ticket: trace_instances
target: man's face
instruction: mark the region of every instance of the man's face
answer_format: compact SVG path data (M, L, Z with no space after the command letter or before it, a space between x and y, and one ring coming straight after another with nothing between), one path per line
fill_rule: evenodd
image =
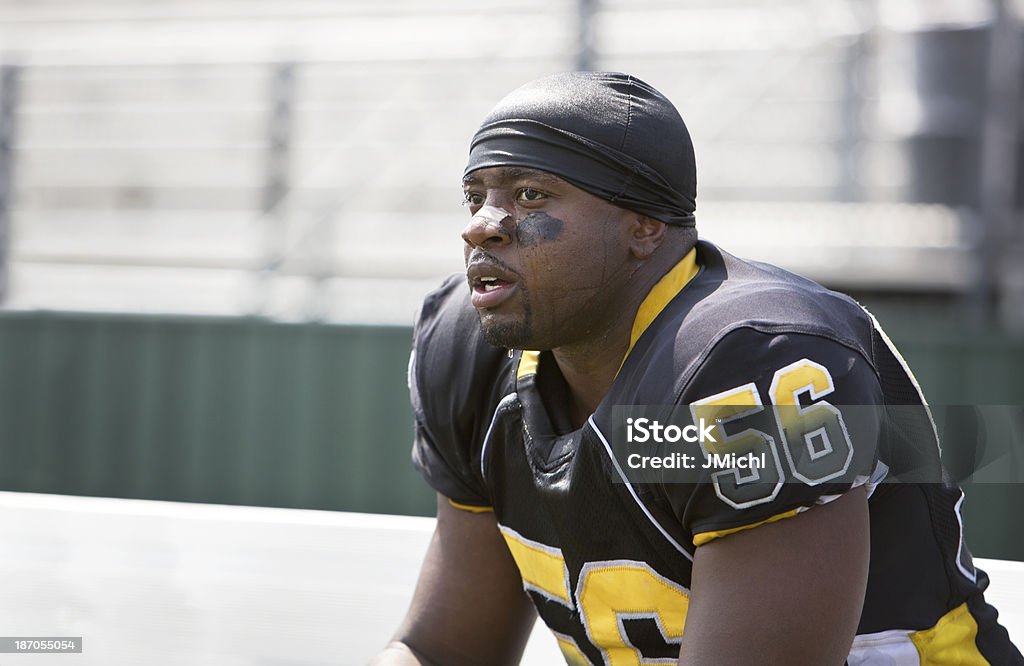
M521 349L552 349L591 338L598 340L616 317L625 316L616 305L631 271L628 222L635 214L604 201L547 172L517 167L494 167L473 171L464 181L466 204L473 217L463 233L467 277L485 338L494 346Z

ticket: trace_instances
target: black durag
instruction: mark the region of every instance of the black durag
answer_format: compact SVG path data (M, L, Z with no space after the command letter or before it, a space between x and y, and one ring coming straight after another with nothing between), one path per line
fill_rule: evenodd
M465 175L482 168L508 166L533 168L553 174L602 199L672 225L687 226L695 225L696 193L696 168L692 142L687 128L673 104L657 90L631 75L607 72L567 72L532 81L509 94L491 111L473 138Z

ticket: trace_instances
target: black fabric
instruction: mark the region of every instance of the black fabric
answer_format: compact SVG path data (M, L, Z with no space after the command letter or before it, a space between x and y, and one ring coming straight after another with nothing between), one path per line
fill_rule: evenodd
M1002 626L998 624L998 613L995 608L988 604L980 593L970 596L967 602L968 608L972 616L976 619L979 629L975 640L980 652L988 659L990 663L1011 666L1024 666L1024 656L1010 640L1007 630ZM979 570L979 588L984 589L988 586L988 575Z
M425 299L416 324L409 368L409 388L415 419L415 436L412 454L412 462L435 490L458 503L473 506L490 506L491 498L480 473L479 449L469 450L464 445L486 431L496 404L512 389L514 369L505 353L487 344L482 337L476 312L468 302L469 293L464 274L453 274L447 278L441 287Z
M692 142L686 126L672 103L654 88L630 75L604 72L572 72L553 75L526 84L503 99L489 114L472 140L466 175L481 168L511 166L534 168L557 175L585 191L620 206L673 225L690 226L695 224L696 194L696 169Z
M418 427L429 436L416 440L417 465L434 488L464 504L490 505L507 538L515 537L564 562L566 601L532 584L526 586L542 620L562 637L572 640L590 663L605 664L607 653L627 640L642 661L671 656L682 634L668 632L662 619L686 614L684 605L655 608L655 594L639 595L620 607L616 592L649 573L663 590L692 588L693 532L747 525L845 489L829 482L804 487L789 483L770 502L737 509L722 503L714 489L701 484L624 484L607 447L615 405L689 403L751 381L765 406L772 404L765 381L776 369L805 357L829 369L836 389L825 398L838 406L900 399L922 405L908 373L880 341L870 316L849 298L771 266L743 261L701 240L696 247L700 272L663 310L640 337L601 404L583 427L566 433L567 401L557 399L563 382L550 354L541 354L538 375L516 376L522 351L512 356L485 347L466 286L454 277L428 297L417 326L412 389ZM1020 664L1019 654L982 595L988 580L979 570L975 579L955 511L960 492L940 484L880 484L870 499L870 569L858 633L931 628L945 614L966 602L978 626L976 646L990 664ZM610 640L592 632L582 599L589 575L611 576L620 585L603 587L621 630ZM884 422L878 449L879 460L889 465L894 454L938 457L934 432L891 428ZM769 410L752 426L784 442ZM854 444L866 440L848 423ZM910 436L925 438L919 445L906 440ZM883 372L874 359L886 359Z

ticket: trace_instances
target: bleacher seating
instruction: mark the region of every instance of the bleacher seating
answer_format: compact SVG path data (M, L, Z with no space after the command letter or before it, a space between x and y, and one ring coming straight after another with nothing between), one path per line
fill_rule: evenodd
M578 3L445 0L441 4L298 1L130 2L111 0L20 2L0 1L0 33L5 61L21 65L12 215L11 288L6 307L227 314L408 324L423 293L444 274L460 267L459 178L470 133L492 104L515 85L548 72L574 67ZM847 0L812 0L669 3L650 1L598 3L594 23L596 67L633 71L661 88L677 103L693 132L699 156L701 232L742 254L778 262L841 286L961 289L974 267L966 212L908 206L907 128L893 126L886 105L906 92L907 81L874 80L872 72L904 57L906 40L875 17L861 16ZM851 217L887 231L906 219L924 219L920 236L880 254L869 233L842 233ZM288 149L278 155L285 182L272 183L271 127L275 107L285 109ZM294 64L292 89L283 108L274 81L285 64ZM820 247L813 257L778 240L796 235ZM274 206L267 203L268 188L285 186L289 193ZM749 228L772 229L752 243ZM963 9L952 17L963 22L975 15Z

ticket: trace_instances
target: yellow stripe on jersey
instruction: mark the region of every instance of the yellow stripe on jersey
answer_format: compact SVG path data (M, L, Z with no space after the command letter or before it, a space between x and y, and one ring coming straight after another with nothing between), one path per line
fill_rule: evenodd
M494 512L492 507L470 505L459 503L449 498L448 503L455 508L473 513L481 513Z
M536 374L539 362L540 351L530 351L526 350L522 352L516 374L517 379Z
M559 549L551 547L526 539L510 528L498 526L516 563L525 587L536 591L549 598L554 598L572 609L573 604L566 565Z
M696 249L693 248L667 273L655 284L640 305L634 319L628 348L623 358L623 363L641 336L668 304L696 275L699 269L696 260ZM539 362L540 351L522 351L516 374L517 379L536 374Z
M979 629L965 602L944 615L932 628L911 633L910 639L919 653L921 666L988 666L989 662L984 658L978 649L975 640Z
M644 332L669 303L697 274L696 251L694 247L674 267L659 280L647 295L639 307L632 327L629 345L623 360L627 357Z
M724 537L734 533L749 529L795 516L800 512L801 508L796 508L773 516L765 520L750 524L722 530L703 532L695 534L693 538L693 544L696 546L701 546L715 539Z

